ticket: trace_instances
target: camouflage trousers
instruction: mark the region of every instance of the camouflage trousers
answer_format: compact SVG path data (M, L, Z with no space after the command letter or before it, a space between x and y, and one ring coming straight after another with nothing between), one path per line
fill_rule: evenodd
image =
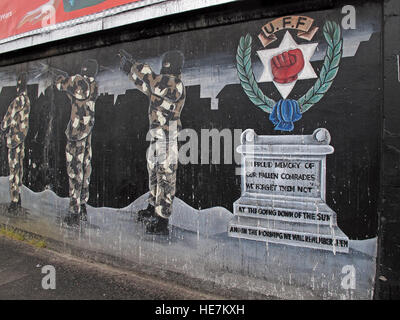
M147 160L147 166L149 177L149 188L150 192L149 203L155 207L155 213L164 218L169 218L172 212L172 206L176 190L176 174L178 166L178 150L177 133L175 138L169 141L162 139L153 138L148 149Z
M23 160L25 155L24 146L24 142L16 147L8 149L8 158L10 174L9 179L10 194L11 202L15 202L15 203L19 202L20 196L20 189L22 185L23 171Z
M90 178L92 170L91 163L92 156L91 137L91 133L85 138L78 141L67 141L66 150L66 159L67 171L69 179L69 195L70 199L69 210L70 212L79 214L81 204L86 204L89 199L89 190Z

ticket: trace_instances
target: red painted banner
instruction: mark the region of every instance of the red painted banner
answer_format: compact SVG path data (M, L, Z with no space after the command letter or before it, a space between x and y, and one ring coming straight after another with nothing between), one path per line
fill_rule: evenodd
M54 24L63 22L88 15L100 12L107 9L134 2L141 0L28 0L0 0L0 40L9 37L45 27Z

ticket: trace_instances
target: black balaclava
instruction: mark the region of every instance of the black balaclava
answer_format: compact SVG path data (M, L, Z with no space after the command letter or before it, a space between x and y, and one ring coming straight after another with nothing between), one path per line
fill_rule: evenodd
M17 93L19 94L27 90L27 73L23 72L19 74L17 81Z
M183 53L177 50L173 50L175 51L169 51L165 53L162 57L162 67L160 73L163 74L169 74L177 76L179 76L182 72L183 67L184 63L184 58Z
M93 59L88 59L90 60L86 60L82 65L81 72L83 76L91 77L95 77L97 75L98 69L98 65L97 61Z

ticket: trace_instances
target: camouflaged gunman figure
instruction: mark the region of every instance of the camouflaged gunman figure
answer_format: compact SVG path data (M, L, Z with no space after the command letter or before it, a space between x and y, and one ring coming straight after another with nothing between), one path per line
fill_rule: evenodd
M91 164L92 152L91 140L93 127L95 122L95 104L98 94L98 88L95 79L98 69L98 65L96 60L86 60L82 66L81 75L76 75L69 77L65 75L59 75L56 79L56 86L58 90L65 91L71 101L72 106L70 119L65 133L67 138L66 153L66 163L69 180L69 194L70 198L69 213L64 220L67 224L79 224L80 220L87 221L87 215L86 204L89 199L89 190L90 178L92 170Z
M121 68L142 92L148 96L150 101L149 110L150 135L151 141L147 156L147 165L149 177L149 186L150 194L148 207L138 212L138 221L149 219L146 229L147 233L168 234L168 219L171 214L176 188L176 174L178 166L178 134L182 127L180 119L180 115L185 102L186 95L185 88L181 80L181 76L184 59L182 53L178 51L171 51L164 54L162 60L162 67L159 75L153 72L149 65L134 61L130 55L121 49Z
M5 136L8 150L8 158L10 174L9 179L10 194L11 202L8 208L8 212L13 212L18 209L21 205L20 189L22 185L23 173L23 160L25 155L24 142L28 132L29 126L30 104L30 100L27 94L27 73L21 73L18 78L17 83L17 96L11 103L1 123L0 128L2 132Z

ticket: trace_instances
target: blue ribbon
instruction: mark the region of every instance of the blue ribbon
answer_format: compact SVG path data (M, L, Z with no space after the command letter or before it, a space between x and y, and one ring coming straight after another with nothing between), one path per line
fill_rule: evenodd
M299 104L296 100L284 99L280 99L275 105L272 112L269 117L269 118L275 126L274 130L291 131L295 128L293 122L298 121L302 116L300 110Z

